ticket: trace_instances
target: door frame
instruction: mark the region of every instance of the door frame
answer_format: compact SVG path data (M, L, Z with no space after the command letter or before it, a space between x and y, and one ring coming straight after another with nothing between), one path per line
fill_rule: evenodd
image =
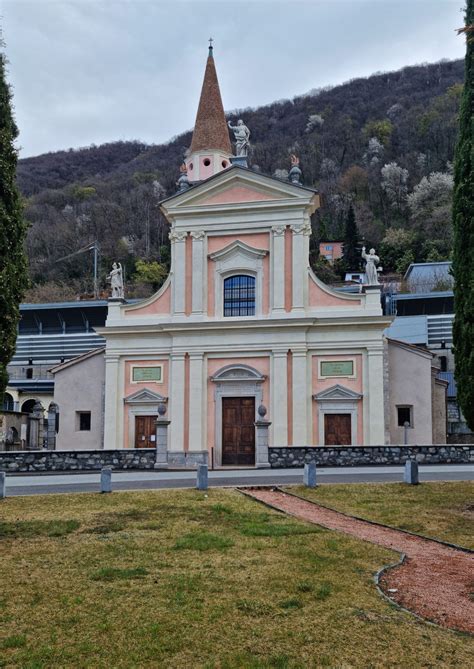
M136 426L137 418L150 418L156 420L158 416L148 412L147 414L139 413L135 413L133 419L135 424L134 426L134 430L135 440L133 444L133 448L137 449L146 448L156 448L156 442L151 441L154 445L150 447L150 446L141 447L136 445ZM156 440L156 429L154 433Z
M350 441L351 445L354 443L353 434L353 420L352 416L350 412L340 410L342 411L325 411L323 415L323 419L324 425L323 427L324 431L324 443L326 440L326 416L334 415L339 416L343 415L344 416L350 416L350 427L351 437ZM337 445L343 446L346 444L338 444Z
M215 385L215 426L214 449L214 461L216 465L222 466L222 445L223 413L222 397L255 397L255 418L257 421L258 413L258 408L263 400L263 392L262 383L265 381L266 377L252 367L242 364L232 364L222 368L213 376L209 378ZM257 445L255 440L255 462L256 456Z
M143 388L124 398L124 403L128 416L128 448L135 449L135 416L140 415L151 415L155 413L158 419L158 414L157 410L159 404L168 402L168 398L154 392L147 388Z
M325 414L351 414L351 445L358 445L358 417L363 395L338 384L337 384L313 396L317 403L318 417L318 444L325 447L325 422L324 418Z

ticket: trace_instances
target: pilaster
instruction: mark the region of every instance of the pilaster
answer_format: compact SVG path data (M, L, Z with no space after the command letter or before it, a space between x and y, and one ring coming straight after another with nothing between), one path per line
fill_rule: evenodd
M200 451L205 450L204 434L205 416L204 387L204 357L203 353L190 353L189 360L189 383L190 387L189 394L189 451Z
M383 348L382 345L380 347L367 349L367 385L364 389L364 399L368 404L367 416L368 424L367 434L368 438L368 445L385 444L385 438L384 390L383 367Z
M272 397L272 409L271 414L274 418L273 423L273 445L278 446L286 446L288 439L288 423L287 419L288 389L287 357L288 353L286 349L285 350L273 351Z
M172 353L170 357L170 422L171 420L170 428L169 451L184 451L184 416L185 394L185 353L179 353Z
M186 244L187 232L172 230L168 236L171 242L172 262L172 272L173 276L172 287L172 298L173 302L172 307L173 314L185 314L185 300L186 278Z
M276 225L272 227L272 240L273 244L272 263L272 307L273 311L282 312L285 310L285 235L286 225Z
M308 276L309 237L311 234L311 226L308 220L304 222L291 225L290 227L293 233L293 239L292 246L293 250L292 267L292 311L303 311L306 303Z
M308 431L308 396L311 400L311 394L308 390L307 384L308 367L307 354L306 350L292 350L292 387L293 401L293 446L304 446L310 443Z
M190 234L192 238L192 314L199 314L203 312L204 306L204 278L205 266L204 249L205 231L192 231Z
M118 397L122 398L122 394L119 390L119 365L120 359L118 355L111 355L105 354L105 399L104 422L104 449L112 449L123 448L123 443L118 444L118 422L117 409Z

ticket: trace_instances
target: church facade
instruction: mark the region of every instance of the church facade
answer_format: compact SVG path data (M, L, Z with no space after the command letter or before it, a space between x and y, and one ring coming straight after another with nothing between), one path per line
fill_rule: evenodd
M259 406L265 405L270 423L269 442L271 446L378 445L390 443L395 407L390 407L387 343L382 333L392 320L382 314L379 285L365 286L360 294L343 294L328 287L314 275L309 265L310 216L319 207L319 193L298 183L272 178L247 168L243 156L233 157L212 54L210 50L192 143L178 193L162 202L162 210L170 224L171 272L158 293L133 305L121 300L110 300L106 326L99 331L105 338L105 407L103 445L104 449L154 447L157 404L166 403L169 424L168 457L170 464L206 462L211 453L214 465L268 465L256 460L255 427Z

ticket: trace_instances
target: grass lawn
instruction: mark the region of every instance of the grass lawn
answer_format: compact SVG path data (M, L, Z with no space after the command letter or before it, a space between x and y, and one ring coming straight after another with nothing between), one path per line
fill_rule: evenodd
M347 513L470 548L474 550L474 482L428 482L417 486L395 483L344 485L325 485L310 489L299 486L286 489L308 499Z
M299 522L267 509L232 490L210 490L208 495L194 490L165 491L7 498L0 503L0 666L30 669L44 667L150 667L244 669L330 667L347 669L351 667L472 667L473 640L467 636L434 627L396 609L377 595L372 575L382 566L399 558L394 552L321 528ZM352 499L356 486L345 487ZM411 511L416 515L420 509L412 502ZM385 487L390 498L395 487Z

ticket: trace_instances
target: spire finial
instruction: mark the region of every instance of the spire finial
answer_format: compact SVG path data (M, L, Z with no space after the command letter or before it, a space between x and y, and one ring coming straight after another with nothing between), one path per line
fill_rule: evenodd
M210 37L209 40L209 56L213 56L213 41L214 41L212 37Z

